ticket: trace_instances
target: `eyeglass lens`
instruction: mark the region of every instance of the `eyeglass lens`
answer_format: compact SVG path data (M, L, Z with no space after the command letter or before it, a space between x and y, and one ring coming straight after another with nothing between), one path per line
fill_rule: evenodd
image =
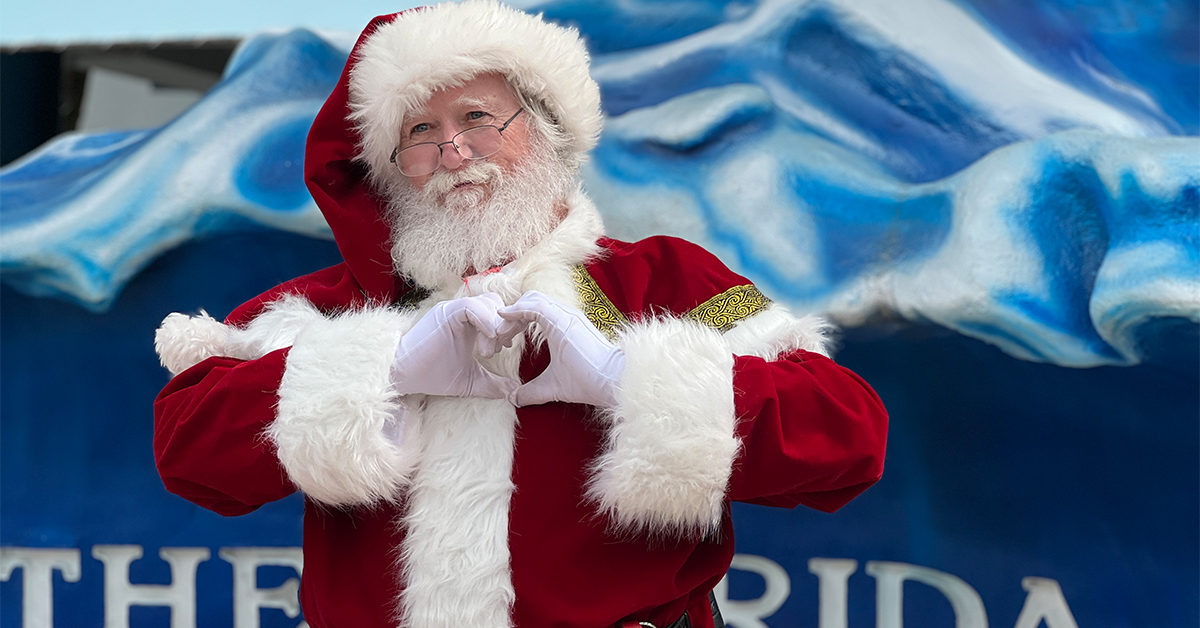
M440 146L432 143L422 143L400 150L397 156L397 163L402 173L408 176L421 176L435 171L439 166L443 149L448 146L453 150L455 145L463 159L474 160L488 157L499 151L503 143L503 136L495 126L486 125L465 130L456 135L451 143Z

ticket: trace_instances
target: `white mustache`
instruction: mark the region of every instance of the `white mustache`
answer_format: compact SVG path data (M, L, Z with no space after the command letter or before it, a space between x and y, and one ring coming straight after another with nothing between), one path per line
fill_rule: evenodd
M467 167L451 172L440 172L433 174L424 187L423 191L429 198L442 199L461 184L477 184L492 183L493 187L500 182L503 174L499 166L495 163L484 161L470 163Z

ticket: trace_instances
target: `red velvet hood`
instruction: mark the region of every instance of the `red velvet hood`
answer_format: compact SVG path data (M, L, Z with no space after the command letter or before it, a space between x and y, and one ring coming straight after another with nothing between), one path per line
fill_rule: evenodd
M350 121L349 80L362 46L381 24L390 23L398 14L375 17L359 37L338 83L315 118L307 139L304 172L306 185L329 225L342 255L358 282L370 298L390 301L404 282L393 275L390 251L390 228L381 215L386 203L368 184L368 171L366 165L355 161L359 139L358 133Z

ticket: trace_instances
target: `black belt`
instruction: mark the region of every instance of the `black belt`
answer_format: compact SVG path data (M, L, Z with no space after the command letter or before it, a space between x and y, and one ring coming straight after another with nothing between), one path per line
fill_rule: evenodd
M710 592L709 599L715 628L725 628L725 624L716 601L714 594ZM686 611L681 617L671 624L661 628L693 628ZM648 622L638 622L637 625L646 628L659 628Z
M642 622L626 621L618 624L618 628L659 628L658 626L649 622ZM669 625L661 627L664 628L691 628L690 620L685 612L679 619Z
M665 628L691 628L690 620L686 612L680 617L680 618Z

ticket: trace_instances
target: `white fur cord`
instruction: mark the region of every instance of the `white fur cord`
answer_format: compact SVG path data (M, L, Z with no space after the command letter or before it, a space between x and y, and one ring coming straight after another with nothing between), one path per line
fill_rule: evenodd
M201 310L200 315L193 317L179 313L173 313L164 318L155 334L155 349L160 359L160 363L174 376L206 359L215 355L225 355L229 328Z
M297 335L311 322L325 319L323 315L305 298L294 295L286 295L264 307L263 312L243 328L223 324L201 310L198 316L190 316L179 313L168 314L155 333L155 348L162 364L174 376L210 357L219 356L248 360L259 358L275 350L290 346Z
M724 334L724 338L731 352L738 355L756 356L768 360L775 360L781 355L799 349L815 352L827 357L831 356L832 336L836 328L823 318L812 314L798 319L784 306L772 303L767 309L743 321Z

